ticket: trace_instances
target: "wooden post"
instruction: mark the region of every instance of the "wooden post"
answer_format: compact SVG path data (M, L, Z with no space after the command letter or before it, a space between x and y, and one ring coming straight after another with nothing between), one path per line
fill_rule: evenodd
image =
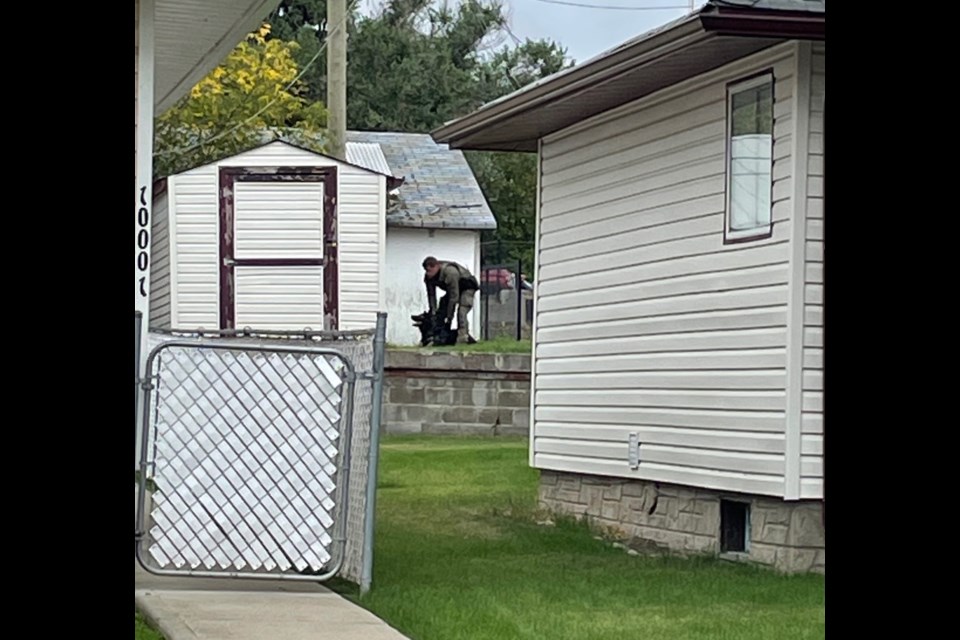
M327 86L328 132L329 140L326 151L332 156L345 161L346 113L346 49L347 43L346 0L327 0Z

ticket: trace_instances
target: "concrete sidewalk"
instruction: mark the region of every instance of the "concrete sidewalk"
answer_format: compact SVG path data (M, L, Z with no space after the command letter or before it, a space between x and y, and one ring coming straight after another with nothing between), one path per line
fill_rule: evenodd
M319 584L272 581L159 577L147 572L135 561L135 599L137 609L169 640L407 640L404 636L372 614Z

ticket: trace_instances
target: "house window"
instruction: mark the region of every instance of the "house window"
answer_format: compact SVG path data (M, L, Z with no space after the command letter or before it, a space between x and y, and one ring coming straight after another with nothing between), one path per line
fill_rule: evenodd
M721 553L740 553L747 552L749 548L749 529L750 511L748 503L728 500L720 500L720 547Z
M727 109L727 206L725 240L738 241L768 237L772 232L773 98L774 79L770 72L728 86Z

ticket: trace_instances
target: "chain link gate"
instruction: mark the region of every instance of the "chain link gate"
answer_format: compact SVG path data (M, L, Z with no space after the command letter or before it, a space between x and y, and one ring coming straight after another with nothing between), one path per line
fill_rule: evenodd
M141 382L140 451L137 511L136 559L146 570L161 575L283 579L321 581L339 574L368 590L372 571L373 500L376 478L376 452L382 381L385 316L381 315L376 332L235 332L150 334L146 378Z

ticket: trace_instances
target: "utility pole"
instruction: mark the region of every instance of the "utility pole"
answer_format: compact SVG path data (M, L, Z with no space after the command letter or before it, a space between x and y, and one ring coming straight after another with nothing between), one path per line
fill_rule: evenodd
M327 0L327 50L327 96L328 120L328 139L327 152L332 156L341 160L346 160L345 146L346 128L346 53L347 43L346 0Z

